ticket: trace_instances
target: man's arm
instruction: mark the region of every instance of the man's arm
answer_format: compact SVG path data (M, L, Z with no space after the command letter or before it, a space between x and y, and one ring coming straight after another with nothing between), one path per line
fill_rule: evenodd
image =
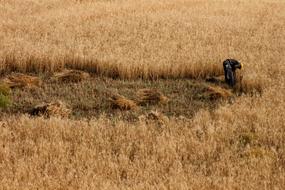
M241 69L242 65L241 67L241 63L236 60L232 59L231 62L232 67L236 69L239 68L237 69Z

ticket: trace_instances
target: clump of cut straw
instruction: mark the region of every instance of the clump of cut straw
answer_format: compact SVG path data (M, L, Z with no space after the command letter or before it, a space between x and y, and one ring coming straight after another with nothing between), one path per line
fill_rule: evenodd
M233 96L233 92L232 94L231 90L223 88L219 86L207 86L205 91L204 94L206 96L210 98L211 99L218 99L223 98L221 99L226 99Z
M42 82L40 78L24 74L18 73L12 73L12 74L3 79L2 78L2 83L9 87L10 88L16 88L33 87L37 87L41 86Z
M78 82L88 79L90 77L89 73L83 71L77 70L65 70L65 71L58 73L57 72L54 76L54 80L61 82Z
M141 89L137 91L138 100L139 104L143 105L146 104L159 104L157 103L165 104L169 102L169 98L164 95L159 91L156 89Z
M40 116L49 117L53 116L58 117L67 117L70 115L71 111L66 104L61 101L55 101L48 103L44 103L36 106L31 110L30 114L34 116Z
M112 95L110 99L112 106L113 109L128 110L132 110L137 109L137 105L134 101L127 98L123 96L118 94L113 94L115 95Z

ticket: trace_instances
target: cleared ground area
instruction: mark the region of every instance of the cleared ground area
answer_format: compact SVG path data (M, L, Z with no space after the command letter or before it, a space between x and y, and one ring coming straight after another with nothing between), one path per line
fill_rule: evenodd
M224 88L222 88L225 92L218 91L219 85L208 82L202 80L198 81L194 80L183 80L179 79L175 80L164 79L151 81L139 80L130 81L126 80L116 80L108 78L96 77L91 77L86 80L79 82L63 82L55 81L50 77L46 75L41 77L43 79L41 87L31 87L13 88L11 95L11 105L1 111L2 116L13 115L30 114L34 107L42 103L46 103L56 101L61 101L67 104L71 110L70 118L77 119L85 118L88 119L101 117L103 115L113 119L123 119L126 121L138 121L140 116L147 114L153 111L160 112L169 117L178 117L190 119L201 109L206 109L213 110L220 103L225 103L233 100L237 94L232 93L230 89L223 84ZM116 95L120 95L134 102L137 106L133 109L116 107L111 99Z

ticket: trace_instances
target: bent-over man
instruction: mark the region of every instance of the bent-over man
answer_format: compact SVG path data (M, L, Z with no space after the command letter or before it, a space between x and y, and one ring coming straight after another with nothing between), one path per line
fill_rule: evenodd
M229 86L233 87L236 83L236 76L235 71L238 67L238 69L242 69L242 64L236 60L234 59L226 59L223 63L224 73L225 77L225 81Z

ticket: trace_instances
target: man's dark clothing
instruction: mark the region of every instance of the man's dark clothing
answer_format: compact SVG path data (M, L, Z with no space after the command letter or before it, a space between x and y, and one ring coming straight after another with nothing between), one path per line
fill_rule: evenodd
M237 60L233 59L226 59L223 63L224 72L225 78L226 83L232 87L234 86L236 82L236 78L235 71L237 68L241 69L241 65Z

